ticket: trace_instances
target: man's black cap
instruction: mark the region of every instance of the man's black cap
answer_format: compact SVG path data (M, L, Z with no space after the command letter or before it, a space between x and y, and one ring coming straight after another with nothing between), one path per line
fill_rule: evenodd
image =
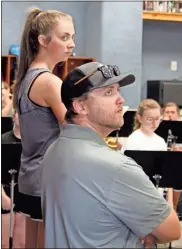
M121 75L120 74L117 67L115 66L104 65L98 62L90 62L77 67L70 72L68 74L64 80L61 89L61 93L62 101L67 109L69 108L71 103L74 98L77 98L90 91L99 88L111 85L118 83L121 87L128 85L134 82L135 81L135 77L133 74ZM88 78L86 77L89 76Z

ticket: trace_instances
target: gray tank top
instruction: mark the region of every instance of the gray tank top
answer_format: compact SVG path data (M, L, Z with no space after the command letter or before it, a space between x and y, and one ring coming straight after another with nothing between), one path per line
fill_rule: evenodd
M18 180L19 187L19 191L24 194L36 196L40 196L41 192L40 190L41 172L41 163L44 155L47 149L53 141L57 139L59 135L60 131L59 123L50 107L43 107L35 103L29 99L29 92L36 78L41 74L45 72L51 72L45 69L40 69L29 69L26 74L22 82L19 93L18 98L18 110L20 127L22 142L22 148L21 163L19 175Z

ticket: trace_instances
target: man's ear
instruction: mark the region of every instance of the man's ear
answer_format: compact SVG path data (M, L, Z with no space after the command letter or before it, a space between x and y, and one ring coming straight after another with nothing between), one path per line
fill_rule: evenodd
M83 100L79 100L77 99L73 101L73 107L76 113L84 115L87 114L86 105L85 107L85 102Z
M43 35L39 35L38 37L38 41L41 46L46 47L47 47L47 42L48 44L47 39L47 37Z

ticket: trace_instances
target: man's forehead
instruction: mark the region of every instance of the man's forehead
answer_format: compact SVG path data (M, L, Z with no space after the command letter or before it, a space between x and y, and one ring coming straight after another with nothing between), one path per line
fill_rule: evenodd
M168 110L173 110L177 111L177 110L176 106L168 106L167 105L166 110L170 111Z
M117 83L107 86L102 87L94 89L93 92L95 91L96 92L102 92L108 89L116 89L120 88L120 87L119 83Z
M120 88L120 87L119 83L116 83L109 86L106 86L106 88Z

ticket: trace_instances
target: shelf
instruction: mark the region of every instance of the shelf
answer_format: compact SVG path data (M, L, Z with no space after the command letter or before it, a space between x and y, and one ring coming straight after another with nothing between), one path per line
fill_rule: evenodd
M93 61L93 58L91 57L77 56L70 56L69 59L72 60L84 60L84 59Z
M7 57L12 58L16 58L16 56L14 55L9 54L7 55L4 54L4 56L2 53L1 57L4 57L9 58Z
M53 71L53 73L63 80L65 78L69 71L73 70L76 67L84 64L90 62L95 61L95 58L89 57L74 56L70 56L66 62L62 63L58 63L55 67ZM12 62L14 62L17 58L16 56L9 54L4 54L2 55L1 56L1 75L4 81L5 81L10 85L11 85L12 79Z
M144 20L154 20L165 21L169 21L182 22L182 13L172 13L164 12L148 11L143 11L143 15L142 15Z

